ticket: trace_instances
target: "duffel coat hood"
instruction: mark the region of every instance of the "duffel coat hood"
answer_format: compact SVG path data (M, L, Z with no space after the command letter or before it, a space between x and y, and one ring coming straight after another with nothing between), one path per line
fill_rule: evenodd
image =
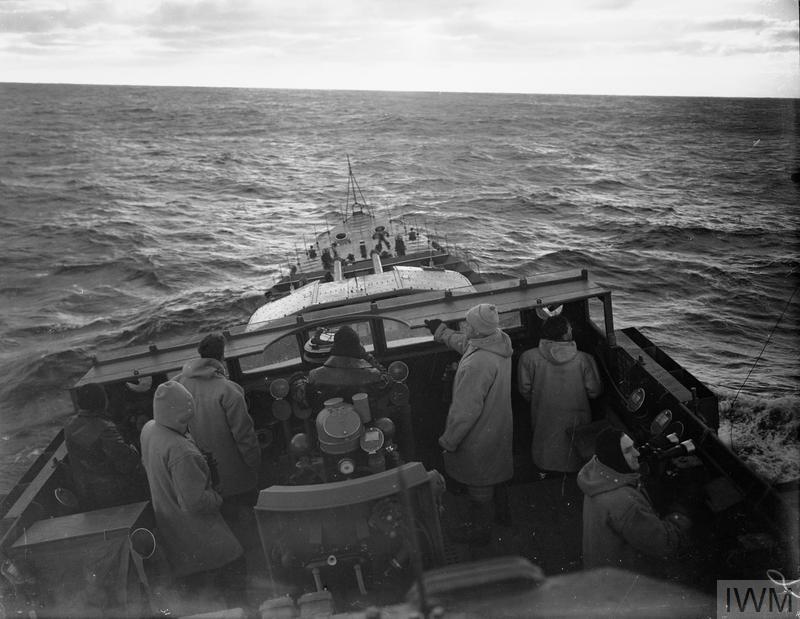
M222 518L219 509L223 499L211 486L209 469L204 458L194 443L183 434L195 411L191 395L181 384L169 380L158 387L154 400L154 419L147 422L141 431L142 460L147 474L156 521L159 541L164 548L175 575L179 577L220 567L242 555L242 548Z

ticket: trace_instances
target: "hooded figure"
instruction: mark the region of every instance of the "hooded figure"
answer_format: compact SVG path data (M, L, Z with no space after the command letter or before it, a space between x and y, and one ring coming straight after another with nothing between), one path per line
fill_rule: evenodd
M349 401L355 393L363 392L372 393L381 382L381 370L375 367L376 363L361 345L357 332L351 326L345 325L339 328L334 335L332 347L328 358L321 367L312 369L309 373L307 392L312 409L316 411L321 409L324 401L332 397L341 397Z
M555 316L545 321L538 347L522 353L518 366L518 387L522 396L529 402L533 434L532 447L532 458L537 467L544 471L577 472L583 463L574 444L574 432L576 427L592 422L589 398L597 398L602 392L602 386L595 361L589 354L578 350L572 338L571 326L564 316Z
M578 472L577 483L584 494L583 513L583 564L586 569L609 566L643 572L653 572L654 559L673 555L686 542L686 532L692 523L683 514L673 513L662 519L658 516L640 482L638 454L631 439L619 429L607 428L597 436L595 456Z
M471 501L470 508L475 541L487 541L495 486L509 480L513 475L512 444L513 425L510 390L512 345L509 337L499 327L499 317L495 305L481 304L470 309L466 315L466 327L463 333L451 330L438 319L425 322L436 339L462 355L453 380L452 396L444 431L438 441L443 450L445 470L450 477L467 486Z
M65 426L65 440L75 488L82 509L89 510L104 508L144 499L145 493L139 455L135 448L125 443L117 427L107 415L108 402L105 390L100 384L90 383L77 388L75 395L79 413Z
M216 461L219 475L219 491L225 499L239 495L245 495L252 498L249 504L255 503L261 455L252 420L248 412L242 387L227 378L224 363L224 336L214 333L205 337L198 347L200 358L187 362L174 380L180 383L192 394L195 404L195 415L189 423L189 431L200 450L211 453Z
M187 427L195 412L192 396L181 384L171 380L157 387L154 398L154 419L147 422L141 431L142 458L148 478L159 537L176 577L217 569L230 563L242 555L242 548L220 514L221 496L212 488L210 472L206 460L197 447L186 435Z

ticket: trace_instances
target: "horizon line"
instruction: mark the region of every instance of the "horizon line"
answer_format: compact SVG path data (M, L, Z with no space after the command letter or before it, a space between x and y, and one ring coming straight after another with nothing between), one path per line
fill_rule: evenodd
M387 93L428 94L474 94L497 95L566 96L598 97L689 98L752 99L767 99L800 100L800 96L782 95L723 95L701 94L640 94L624 93L517 91L445 90L431 90L427 89L417 90L366 88L335 88L268 86L197 85L193 84L176 84L112 83L5 81L0 80L0 85L53 86L116 87L131 88L135 87L146 88L180 88L244 90L315 91L332 92L364 92Z

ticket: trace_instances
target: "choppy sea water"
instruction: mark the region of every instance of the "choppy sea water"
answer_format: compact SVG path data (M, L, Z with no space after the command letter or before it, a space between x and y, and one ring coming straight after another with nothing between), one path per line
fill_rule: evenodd
M794 100L615 97L120 87L0 84L0 377L0 493L7 492L71 412L65 389L88 369L91 355L245 322L297 245L338 215L345 198L347 153L370 204L419 220L469 251L487 277L582 267L613 289L616 326L636 326L721 396L724 420L719 434L758 470L775 481L800 478L800 403L798 230L800 186L790 178L799 166L800 102Z

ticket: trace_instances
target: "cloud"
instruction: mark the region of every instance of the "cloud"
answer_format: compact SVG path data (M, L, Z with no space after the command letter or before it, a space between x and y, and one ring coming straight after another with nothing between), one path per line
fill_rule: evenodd
M262 15L254 6L247 2L223 2L211 0L203 0L191 3L169 0L158 4L155 9L147 13L144 18L145 24L151 27L174 28L184 28L189 29L201 27L207 30L226 30L242 28L249 29L262 26Z
M101 16L63 9L61 10L19 11L4 12L0 13L0 32L39 34L67 29L72 30L85 28L93 23L99 23L104 21Z
M767 55L798 50L798 20L788 21L775 18L759 18L751 17L704 21L696 22L682 41L685 53L717 54L721 56L740 55Z
M635 2L635 0L587 0L587 9L606 10L610 10L615 11L630 8Z
M770 62L781 67L783 83L797 72L797 11L788 0L673 0L669 2L643 2L639 0L561 0L552 3L517 0L163 0L0 0L0 81L25 78L47 82L81 74L84 82L152 80L146 83L189 83L291 87L385 87L437 89L464 88L468 90L534 88L547 77L553 88L579 90L582 82L597 90L605 82L612 91L621 89L625 70L631 70L630 84L642 84L641 74L669 65L673 75L703 71L715 72L710 61L739 62L746 56L750 67Z
M771 25L775 21L762 18L728 18L728 19L704 21L700 22L695 25L695 30L706 31L726 31L724 32L747 30L745 31L761 30Z
M0 33L36 33L57 32L65 30L80 30L115 22L127 18L117 8L115 4L106 0L75 1L66 3L37 0L13 2L0 2Z

